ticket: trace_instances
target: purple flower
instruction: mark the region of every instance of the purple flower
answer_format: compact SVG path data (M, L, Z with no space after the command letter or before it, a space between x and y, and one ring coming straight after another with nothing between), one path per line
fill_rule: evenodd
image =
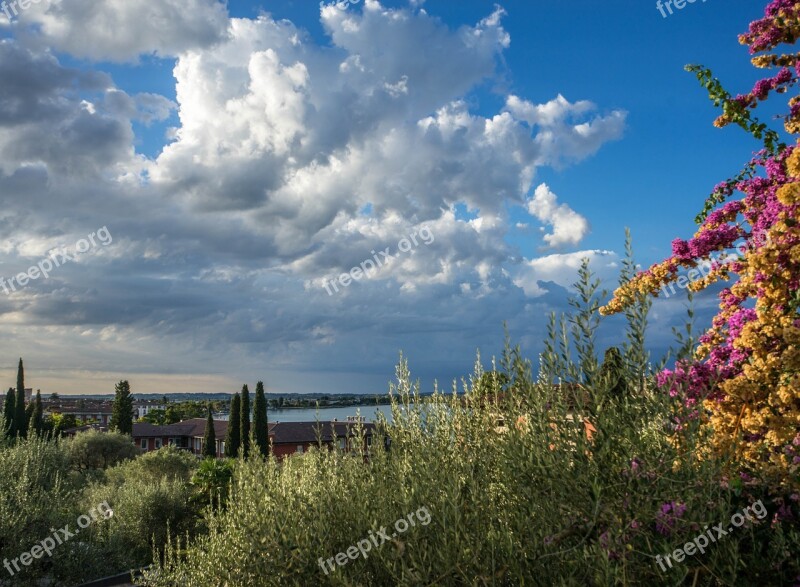
M778 521L788 521L793 519L794 517L790 506L782 503L779 507L775 515Z
M673 501L661 505L659 510L656 514L656 530L661 534L667 536L671 534L676 520L682 517L687 508L685 504L678 504Z

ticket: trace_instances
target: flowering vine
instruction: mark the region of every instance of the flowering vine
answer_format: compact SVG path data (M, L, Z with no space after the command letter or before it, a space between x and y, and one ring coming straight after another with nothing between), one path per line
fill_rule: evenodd
M682 400L691 413L711 429L711 449L734 449L744 465L766 476L774 485L800 487L800 315L800 139L789 146L780 140L780 134L755 118L752 111L772 95L789 93L800 76L800 53L778 53L778 45L795 44L800 36L800 0L775 0L767 6L764 17L751 23L748 32L740 36L740 42L749 47L755 67L777 69L777 73L758 81L747 95L730 96L706 68L688 66L708 91L712 101L723 109L714 126L740 125L764 145L739 175L716 186L697 220L699 228L691 240L674 239L670 257L640 273L616 290L611 301L599 311L605 315L621 312L643 292L656 296L662 286L676 280L681 269L692 270L717 252L732 252L713 261L711 272L688 286L696 292L722 280L731 284L719 293L719 311L708 330L700 337L694 361L678 362L673 370L661 371L657 380ZM789 135L800 135L800 95L788 99L788 110L782 117L784 129Z

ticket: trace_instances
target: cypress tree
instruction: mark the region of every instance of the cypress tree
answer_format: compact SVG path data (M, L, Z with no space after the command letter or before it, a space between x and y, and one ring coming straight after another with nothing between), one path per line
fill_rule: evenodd
M25 420L27 424L26 427L26 436L28 431L32 436L34 432L31 428L31 422L33 417L34 409L34 402L32 401L27 404L25 411Z
M245 459L249 456L251 422L250 417L250 398L248 386L244 384L241 393L241 403L240 410L241 418L240 431L242 454Z
M229 417L227 434L225 446L225 452L226 456L233 458L238 456L240 444L240 398L239 394L234 394L231 403Z
M112 408L112 416L110 425L111 429L124 434L132 435L133 415L133 397L130 392L130 386L128 380L118 382L115 387L115 397Z
M254 412L253 417L256 443L260 453L263 456L267 456L269 452L268 427L267 404L265 395L263 382L258 381L256 388L254 403Z
M18 367L17 384L17 389L15 401L15 433L24 439L27 435L27 427L28 421L26 417L25 404L24 368L22 358L20 358Z
M208 409L206 427L204 436L203 455L205 457L216 457L216 438L211 407L209 404Z
M43 409L40 391L38 389L33 404L33 410L29 425L29 430L31 430L38 436L42 435L43 427Z
M15 436L16 432L15 421L15 404L16 394L14 388L9 388L5 399L4 408L4 415L6 430L6 436L11 437Z

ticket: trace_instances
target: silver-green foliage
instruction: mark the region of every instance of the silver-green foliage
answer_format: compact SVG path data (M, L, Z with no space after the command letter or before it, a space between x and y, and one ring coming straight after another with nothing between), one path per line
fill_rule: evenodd
M28 551L42 539L52 534L51 528L60 527L69 522L74 522L77 515L78 488L68 474L68 458L62 446L36 438L13 442L0 451L0 558L13 559ZM14 585L33 585L38 578L53 575L54 560L47 558L37 560L14 575ZM4 569L0 569L4 575L8 572Z
M133 444L130 436L116 432L102 432L94 430L78 433L72 438L62 440L68 454L71 466L74 470L83 472L97 470L103 470L120 462L131 459L138 455L139 451Z
M400 361L392 391L392 422L382 421L368 454L321 449L278 463L274 458L238 460L227 508L207 511L208 533L192 541L175 535L163 562L148 577L148 586L393 585L547 585L678 584L688 578L698 585L731 584L747 572L750 583L777 584L795 570L800 537L796 531L761 527L739 530L705 556L680 563L665 576L653 558L691 540L704 526L726 520L746 503L744 492L732 491L721 484L726 462L699 458L697 431L687 425L681 443L670 442L671 420L677 407L643 371L646 355L643 346L646 310L631 316L623 369L637 393L606 397L607 387L598 380L594 312L600 292L587 266L582 269L574 315L552 319L539 379L535 382L519 348L506 348L500 364L504 377L484 374L479 362L462 393L435 391L432 397L422 398L404 360ZM425 506L431 514L431 524L413 528L326 575L317 562L334 557L385 525L391 534L394 522ZM660 507L672 501L687 507L667 533L656 532ZM392 440L386 451L384 435Z
M169 531L181 533L195 531L200 509L193 501L193 489L189 481L198 465L198 459L187 452L173 447L165 447L157 451L147 453L134 460L123 462L107 470L101 479L90 484L84 492L82 500L85 508L107 501L115 515L104 524L103 533L96 538L105 553L104 564L106 569L117 571L149 564L154 552L164 549Z

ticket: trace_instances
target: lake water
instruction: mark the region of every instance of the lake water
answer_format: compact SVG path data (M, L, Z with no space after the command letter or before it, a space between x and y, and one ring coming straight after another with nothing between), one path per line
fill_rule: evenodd
M356 416L358 412L366 421L371 422L375 421L378 412L383 413L390 422L391 418L391 407L387 405L379 406L324 407L317 410L316 408L269 409L268 418L269 422L312 422L317 420L324 421L330 421L335 419L339 421L346 421L349 416ZM228 415L216 417L220 419L227 419Z

